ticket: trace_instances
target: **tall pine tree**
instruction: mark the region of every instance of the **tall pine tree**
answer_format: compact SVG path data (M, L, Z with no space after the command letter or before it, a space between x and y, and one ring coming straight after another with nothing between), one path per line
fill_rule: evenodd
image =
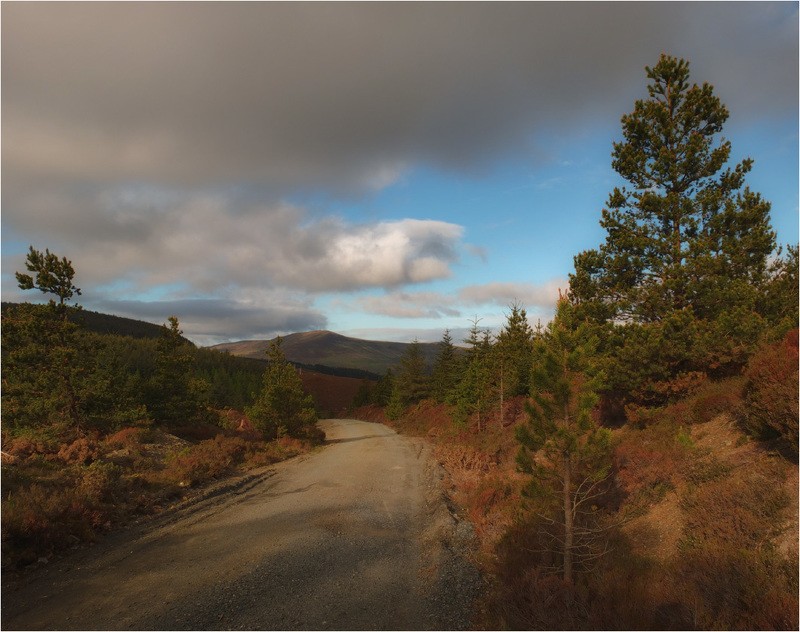
M76 326L70 319L70 310L79 310L81 306L69 304L81 291L73 282L75 272L71 262L65 257L60 258L48 249L43 253L30 246L26 261L26 268L29 274L19 272L15 274L20 289L27 290L37 289L46 294L54 295L58 300L51 298L47 306L19 306L12 311L13 317L4 322L4 329L9 328L9 336L4 335L3 367L4 371L4 406L11 419L22 423L45 424L59 419L80 430L83 418L77 386L81 370L76 345Z
M712 318L732 304L752 305L752 288L761 285L776 240L769 221L770 204L745 186L745 177L752 165L750 158L722 171L731 153L730 142L717 138L729 114L709 84L689 84L689 63L663 54L654 68L647 68L649 99L636 101L633 112L622 117L623 142L614 143L612 166L633 188L615 188L602 215L601 225L607 232L606 242L597 250L584 251L575 258L575 273L569 278L572 297L596 316L605 320L643 323L659 321L674 311L692 309L699 318Z
M575 256L575 272L570 277L570 296L581 315L606 328L602 350L611 357L609 388L642 404L659 404L708 374L723 374L738 370L766 327L763 295L769 278L768 263L776 244L769 222L770 204L744 184L753 160L726 167L732 149L729 142L718 137L729 114L709 84L690 84L688 62L663 54L654 68L647 68L649 98L636 101L633 112L622 117L623 140L613 144L612 166L631 186L613 189L600 221L607 234L603 245Z

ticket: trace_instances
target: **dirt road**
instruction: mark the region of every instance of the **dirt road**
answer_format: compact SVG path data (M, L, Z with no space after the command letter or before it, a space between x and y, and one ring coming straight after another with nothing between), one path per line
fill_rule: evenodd
M351 420L326 420L321 423L330 444L319 451L250 475L235 489L206 498L142 528L122 533L33 573L19 585L4 587L2 598L2 628L7 629L459 629L469 626L470 602L480 589L480 578L463 556L469 537L469 526L454 520L445 505L436 471L423 442L399 436L383 425Z

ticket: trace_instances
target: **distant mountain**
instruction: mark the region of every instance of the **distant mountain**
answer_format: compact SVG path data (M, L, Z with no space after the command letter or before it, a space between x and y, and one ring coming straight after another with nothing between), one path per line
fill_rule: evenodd
M397 367L403 355L409 347L409 343L373 341L347 337L330 331L313 331L286 335L283 339L282 348L288 360L308 365L320 365L363 370L378 374L384 374L387 369ZM248 340L216 345L210 348L228 352L233 355L261 359L265 359L270 340ZM438 350L438 343L420 343L420 347L428 365L432 365Z

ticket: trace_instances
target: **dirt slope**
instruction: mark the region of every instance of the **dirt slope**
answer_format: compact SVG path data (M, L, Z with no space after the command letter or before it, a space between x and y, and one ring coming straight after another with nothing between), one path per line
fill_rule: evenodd
M2 627L6 629L457 629L468 626L471 600L480 589L480 578L464 557L470 529L454 520L445 505L439 477L423 442L398 436L385 426L352 420L328 420L321 422L330 444L316 453L274 466L248 478L246 485L202 501L173 516L174 522L158 523L138 533L130 532L36 572L17 586L3 587Z

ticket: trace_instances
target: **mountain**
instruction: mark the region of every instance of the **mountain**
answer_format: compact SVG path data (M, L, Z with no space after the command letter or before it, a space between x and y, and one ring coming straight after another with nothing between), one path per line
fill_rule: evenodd
M313 331L291 334L283 337L282 348L287 359L297 363L364 370L378 374L384 374L388 368L396 368L410 343L374 341L352 338L328 331ZM271 340L248 340L236 342L219 344L210 348L220 351L226 351L236 356L264 359ZM427 365L432 365L438 350L438 343L419 343Z

